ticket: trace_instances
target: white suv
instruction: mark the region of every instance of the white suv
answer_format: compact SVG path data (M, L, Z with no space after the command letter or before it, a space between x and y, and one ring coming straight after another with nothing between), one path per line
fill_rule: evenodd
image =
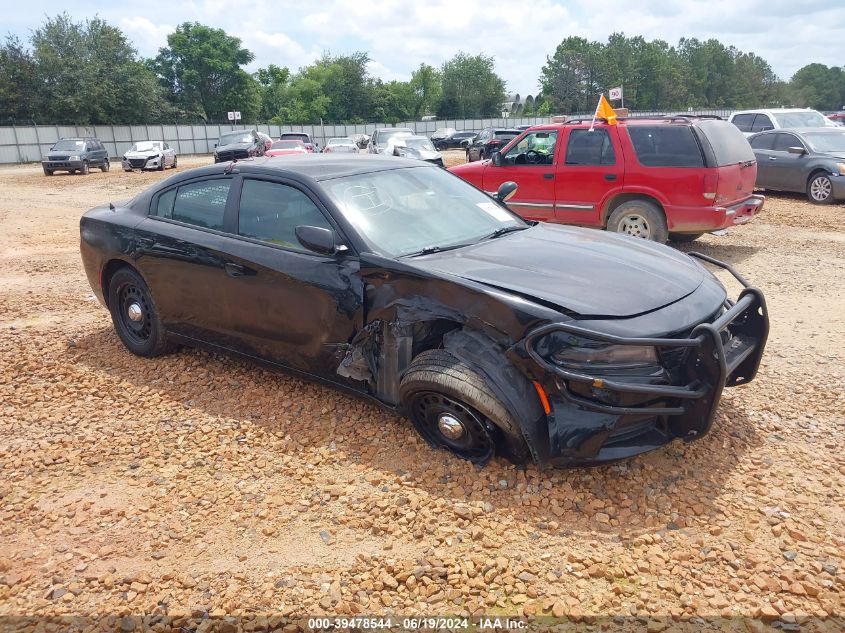
M828 127L836 125L818 111L806 108L800 109L795 108L791 109L782 108L780 109L763 109L738 111L731 114L729 121L734 124L747 136L758 132L775 129L785 128Z

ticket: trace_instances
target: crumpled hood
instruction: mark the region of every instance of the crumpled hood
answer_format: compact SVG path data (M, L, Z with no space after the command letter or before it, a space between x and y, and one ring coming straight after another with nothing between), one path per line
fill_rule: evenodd
M216 152L223 151L227 151L243 149L248 149L253 147L253 143L242 142L240 143L233 143L228 145L222 146L218 146L215 150Z
M545 224L540 224L529 229L509 234L468 247L409 259L408 262L425 269L439 271L495 287L544 304L553 304L556 308L583 316L627 317L652 311L677 301L695 291L709 273L687 256L669 247L644 240L591 229Z
M137 159L153 157L158 155L163 152L161 150L157 150L151 149L152 150L147 150L130 152L126 152L124 155L127 159L132 158L137 158Z

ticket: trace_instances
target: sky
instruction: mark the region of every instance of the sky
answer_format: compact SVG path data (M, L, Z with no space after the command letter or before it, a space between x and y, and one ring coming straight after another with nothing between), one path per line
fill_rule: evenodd
M98 16L123 29L143 57L153 57L177 24L195 20L238 36L256 56L248 71L274 63L295 70L310 63L327 50L336 55L361 50L370 52L370 73L385 80L407 80L422 61L437 67L458 52L493 55L498 73L506 82L508 92L536 95L541 68L560 42L571 34L604 42L613 31L676 43L681 37L712 38L765 58L779 77L788 80L797 69L812 62L838 66L845 62L845 3L827 0L603 0L159 0L112 1L105 3L77 3L64 9L76 20ZM3 1L0 35L15 34L25 40L47 15L56 15L61 5L52 0L29 0L25 2Z

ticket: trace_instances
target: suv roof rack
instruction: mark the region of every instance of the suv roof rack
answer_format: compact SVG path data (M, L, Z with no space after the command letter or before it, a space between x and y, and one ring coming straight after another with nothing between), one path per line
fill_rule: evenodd
M640 116L617 117L617 121L646 120L679 121L690 121L694 119L708 119L723 120L721 116L715 115L646 115ZM563 122L562 125L579 124L593 121L592 117L580 118L569 119ZM601 117L596 117L594 121L606 123L608 119Z

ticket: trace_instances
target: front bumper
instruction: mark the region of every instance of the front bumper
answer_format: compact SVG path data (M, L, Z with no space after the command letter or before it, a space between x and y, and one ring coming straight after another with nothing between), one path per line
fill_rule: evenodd
M153 155L153 157L124 159L122 161L122 168L127 171L135 169L142 170L152 168L157 168L164 159Z
M834 200L841 200L845 199L845 176L836 174L829 176L832 184L832 192Z
M692 440L700 438L710 430L723 388L748 383L756 376L768 335L769 323L764 296L729 265L698 253L689 255L728 270L744 286L736 302L712 322L700 323L684 338L637 338L616 336L564 323L544 325L532 330L524 340L525 353L545 371L544 387L550 395L552 410L547 416L549 434L548 453L543 460L551 464L564 466L611 461L628 457L651 450L678 438ZM537 341L553 332L562 332L615 345L653 346L657 348L664 368L671 363L671 383L657 384L640 376L607 376L598 371L585 372L569 370L551 362L537 352Z
M55 171L78 170L82 168L84 160L74 160L76 161L64 160L52 160L42 161L42 167L46 169Z

